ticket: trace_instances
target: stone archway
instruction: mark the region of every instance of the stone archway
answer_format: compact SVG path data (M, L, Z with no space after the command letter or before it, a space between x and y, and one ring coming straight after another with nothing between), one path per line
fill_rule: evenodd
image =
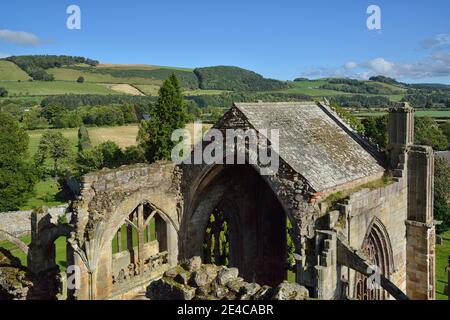
M26 255L28 255L28 246L22 241L20 239L5 231L0 229L0 239L5 240L13 244Z
M394 269L393 260L392 248L387 230L381 221L375 217L371 223L362 245L361 249L366 256L369 262L374 268L376 272L388 279ZM355 282L354 297L359 300L383 300L388 298L387 292L380 287L379 284L372 285L367 277L357 272L355 275Z
M183 251L184 258L204 255L205 233L209 225L211 214L215 211L222 212L227 221L229 237L229 265L239 268L242 277L248 281L271 285L277 285L287 278L287 262L286 212L275 194L263 177L261 177L251 165L219 165L212 168L203 176L193 194L192 202L187 205L181 232L183 243L188 244Z

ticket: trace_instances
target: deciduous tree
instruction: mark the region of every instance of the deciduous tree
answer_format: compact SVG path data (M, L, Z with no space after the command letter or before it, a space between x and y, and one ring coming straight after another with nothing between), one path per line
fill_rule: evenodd
M53 163L53 167L55 179L57 178L59 171L59 166L61 162L69 158L71 154L70 141L61 134L63 133L55 131L47 130L43 135L40 141L36 155L36 162L39 166L43 165L46 159L52 159Z

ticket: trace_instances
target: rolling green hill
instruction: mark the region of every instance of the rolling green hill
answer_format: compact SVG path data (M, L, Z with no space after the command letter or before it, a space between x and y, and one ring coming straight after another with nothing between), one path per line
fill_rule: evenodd
M164 80L169 77L171 73L175 73L180 81L183 88L192 89L198 88L198 82L196 76L192 71L173 68L146 66L131 66L97 67L75 66L70 67L52 68L47 71L54 76L55 80L75 81L79 76L83 76L86 82L105 83L114 83L148 85L161 85Z
M264 77L252 71L232 66L216 66L214 67L198 68L194 70L199 82L200 89L217 90L244 91L264 91L285 89L288 88L288 84L282 81L264 78Z
M26 72L21 69L16 65L13 63L9 61L1 61L0 59L0 81L16 81L20 80L21 81L25 81L29 79L30 78L27 74Z

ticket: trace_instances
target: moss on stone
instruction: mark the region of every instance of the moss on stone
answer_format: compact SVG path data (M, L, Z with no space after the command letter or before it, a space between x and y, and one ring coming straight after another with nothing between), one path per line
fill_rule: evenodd
M393 177L389 175L386 175L381 178L361 185L357 187L337 192L328 196L324 201L329 209L329 210L333 210L336 204L340 203L346 199L348 199L351 195L364 189L369 189L371 190L385 187L393 183L394 181Z

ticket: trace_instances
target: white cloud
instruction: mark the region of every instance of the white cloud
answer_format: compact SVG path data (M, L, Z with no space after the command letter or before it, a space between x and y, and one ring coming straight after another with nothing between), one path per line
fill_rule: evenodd
M6 29L0 29L0 41L4 41L25 45L37 45L42 43L42 41L35 35L31 33L27 32L18 31L14 31Z
M450 76L450 34L439 34L426 39L421 42L422 47L428 49L430 53L427 57L411 62L399 62L391 61L382 57L377 57L370 60L361 62L349 61L338 67L331 67L327 68L321 67L309 69L302 75L306 77L347 77L359 79L367 79L373 76L382 75L395 78L400 80L405 79L422 79L429 78Z
M422 47L426 49L429 49L442 47L449 46L450 44L450 35L448 34L439 34L432 37L426 39L421 42Z
M3 53L2 53L0 51L0 59L6 58L12 55L9 54Z
M350 61L346 63L345 62L344 67L345 69L350 70L355 68L359 66L358 65L356 62Z
M345 63L343 66L335 68L317 68L307 71L303 76L310 77L347 77L359 79L367 79L373 76L382 75L399 79L419 79L426 78L450 76L450 51L436 51L426 58L415 62L403 63L391 61L381 57L360 63L350 62Z
M393 62L390 62L380 57L369 61L365 64L369 70L372 70L381 74L390 73L393 69L395 65Z

